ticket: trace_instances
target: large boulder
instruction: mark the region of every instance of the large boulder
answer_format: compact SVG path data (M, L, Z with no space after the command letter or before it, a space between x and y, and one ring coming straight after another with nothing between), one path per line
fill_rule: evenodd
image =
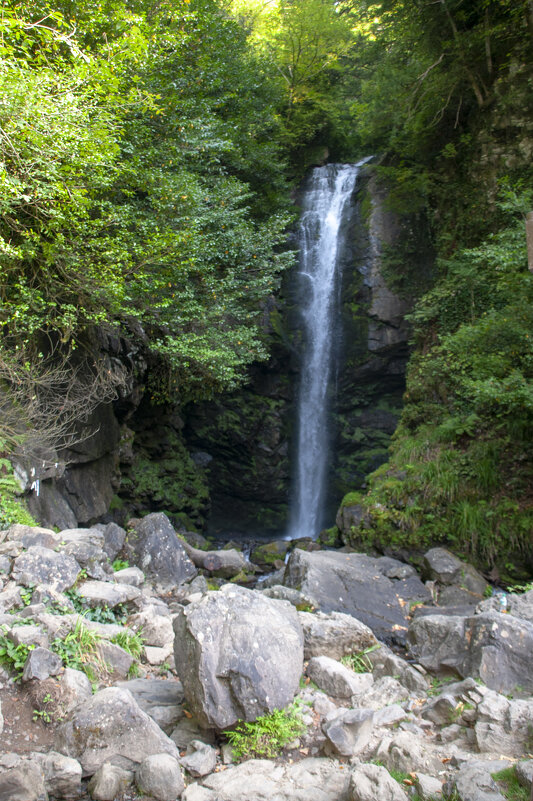
M349 780L349 772L335 761L321 758L309 758L290 765L276 764L269 760L250 760L219 773L215 773L186 788L182 796L182 801L338 801L346 798L347 787Z
M155 513L145 516L135 527L134 535L130 535L128 542L132 549L131 554L132 559L145 573L163 584L179 585L196 575L197 571L194 565L166 515L162 513Z
M518 687L523 691L533 693L533 675L531 671L531 655L533 651L533 623L510 615L493 612L467 617L445 616L426 616L415 619L409 628L409 639L412 653L424 667L434 672L457 672L461 677L472 676L481 678L488 687L502 693L511 693Z
M72 556L40 546L32 546L15 559L12 572L13 579L19 584L26 586L34 586L38 584L47 584L60 592L73 586L80 571L80 566Z
M253 721L259 716L284 707L291 701L297 691L303 667L303 634L296 610L288 603L266 598L261 594L238 586L224 585L219 592L209 592L201 599L182 609L174 623L175 636L174 651L177 671L183 683L185 695L191 709L203 726L221 729L229 727L239 720Z
M489 584L473 566L461 560L449 551L440 547L436 547L429 550L424 556L423 570L426 578L436 581L439 585L455 586L474 596L482 597Z
M421 580L414 576L410 567L391 559L376 559L363 554L328 551L305 552L296 548L288 559L284 584L298 589L311 598L318 609L327 613L336 611L351 615L370 627L378 638L389 640L403 640L407 631L409 605L410 601L427 600L428 592ZM410 573L402 572L401 568L406 568Z
M91 776L105 761L110 761L122 768L129 769L138 765L149 755L165 753L179 760L179 753L175 745L146 713L142 711L130 692L124 688L110 687L101 691L75 709L68 721L60 725L56 733L55 750L77 759L81 763L84 775Z
M304 656L306 660L316 656L326 655L334 659L340 660L345 655L357 653L377 645L377 640L370 628L350 615L334 612L329 615L321 612L314 613L300 612L299 616L304 632Z

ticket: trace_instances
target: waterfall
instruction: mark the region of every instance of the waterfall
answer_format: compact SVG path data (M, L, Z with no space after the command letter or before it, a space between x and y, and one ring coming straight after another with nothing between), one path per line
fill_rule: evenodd
M304 197L298 236L300 255L297 275L304 337L298 405L298 431L296 485L294 502L289 530L289 538L309 536L316 537L321 530L326 487L329 435L328 395L332 372L333 351L332 343L336 320L339 314L339 265L343 247L342 226L343 219L349 208L360 165L346 164L324 166L313 170Z

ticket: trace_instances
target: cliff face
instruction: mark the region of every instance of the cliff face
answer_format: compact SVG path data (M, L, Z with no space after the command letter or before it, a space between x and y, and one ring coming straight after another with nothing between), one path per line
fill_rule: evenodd
M128 375L115 402L101 404L79 428L76 443L67 451L48 459L46 470L25 468L24 480L30 511L42 523L63 528L114 519L121 523L150 511L166 511L177 525L196 530L212 529L243 534L280 533L286 526L290 496L294 419L294 390L298 377L298 353L301 337L295 299L289 275L282 298L265 311L265 331L271 343L272 355L269 363L251 368L249 383L240 390L210 402L191 404L185 408L153 405L146 390L152 365L147 354L133 353L128 340L99 334L97 358L111 358ZM332 513L344 493L363 484L365 475L387 459L389 439L395 429L401 405L408 348L408 328L404 318L412 304L408 293L389 286L385 261L404 238L406 222L387 210L386 190L379 186L369 167L355 194L342 267L341 303L336 338L336 374L332 407L334 424L329 473L331 477L328 506ZM423 247L413 255L418 273L427 271L428 259Z

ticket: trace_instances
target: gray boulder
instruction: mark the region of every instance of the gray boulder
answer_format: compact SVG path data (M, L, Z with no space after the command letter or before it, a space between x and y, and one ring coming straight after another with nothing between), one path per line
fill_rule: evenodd
M455 779L455 788L460 801L505 801L504 797L500 792L491 774L499 771L509 766L507 762L499 761L488 762L479 760L472 760L461 765Z
M349 796L350 801L407 801L407 795L384 767L372 764L360 764L353 767L350 775Z
M114 560L122 549L126 538L126 531L115 523L111 522L102 529L104 537L104 543L103 548L108 558L112 561Z
M163 679L138 678L125 682L121 682L116 685L130 691L141 709L149 715L166 734L170 734L178 722L183 716L183 704L184 698L183 687L180 681L167 680Z
M8 540L20 542L26 550L32 546L41 546L53 550L61 543L61 535L48 528L36 527L20 524L14 524L9 528L7 536Z
M418 670L412 666L405 660L384 645L366 654L365 658L372 667L372 671L375 679L386 677L395 677L401 682L403 686L414 692L426 692L429 685L427 678Z
M0 801L48 801L48 794L45 787L43 774L37 765L30 761L21 761L17 766L0 774Z
M338 660L346 655L360 652L377 644L377 640L370 628L352 616L337 612L326 614L322 612L313 613L305 612L300 612L299 617L304 633L304 658L309 659L316 656L325 655Z
M150 646L163 647L173 642L174 634L172 623L170 616L161 614L157 606L147 606L140 612L131 615L128 619L128 625L136 632L142 633L142 637L146 645Z
M483 596L488 584L478 571L471 565L463 561L444 548L437 547L428 551L424 556L424 574L427 579L434 580L443 585L455 585L473 595Z
M184 788L184 782L178 762L169 755L164 753L151 755L144 759L136 773L136 784L141 791L159 801L176 801L180 796Z
M23 681L28 681L32 679L44 680L50 676L56 675L61 671L63 666L61 658L56 654L43 647L38 647L29 652L28 656L25 663L22 678Z
M326 656L312 657L307 668L307 675L319 688L334 698L349 698L353 695L362 695L370 689L373 683L373 677L371 673L356 673L339 662Z
M58 727L56 734L56 750L75 758L81 763L84 775L91 775L108 760L121 767L128 769L141 763L145 757L153 754L166 753L178 760L179 754L175 745L138 705L129 691L123 688L111 687L101 691L73 711L69 720Z
M404 641L407 630L407 616L410 601L425 599L428 593L420 579L413 577L402 579L390 579L383 573L391 570L390 559L383 562L363 554L327 551L305 552L297 549L292 552L287 564L284 583L300 590L312 599L319 610L327 613L336 611L351 615L370 627L379 639Z
M118 766L108 763L104 763L93 775L88 785L88 790L91 797L94 801L114 801L118 797L132 784L134 776L132 771L126 770Z
M466 617L426 616L415 619L409 628L409 639L412 652L424 667L434 672L443 671L454 671L463 677L470 676L481 678L488 687L502 693L512 692L518 687L527 692L533 692L533 674L530 667L533 650L533 623L513 616L494 612Z
M369 741L374 725L374 714L372 710L361 708L336 710L327 716L322 725L322 729L327 739L329 746L328 750L334 754L347 757L357 754L365 748Z
M76 798L81 795L81 787L82 769L78 761L53 751L46 753L35 752L31 756L32 761L38 765L43 775L46 789L55 799L69 799Z
M140 589L127 584L122 584L103 581L85 581L79 588L79 593L87 605L94 607L104 605L110 608L136 599L140 597L141 593Z
M182 766L194 777L201 777L212 773L215 768L217 759L216 749L205 743L200 740L193 740L187 746L186 756L181 759Z
M162 584L179 585L196 576L197 570L188 556L182 543L179 539L167 516L162 513L154 513L146 516L136 525L134 534L129 536L129 545L132 550L132 559L145 574L149 575Z
M219 773L215 773L186 788L182 796L182 801L341 801L347 798L347 788L349 780L349 772L333 760L316 758L303 760L295 764L289 765L276 764L269 760L250 760L242 764Z
M265 598L262 594L232 585L224 585L219 592L209 592L202 599L183 608L174 622L175 637L174 650L176 669L183 683L185 695L192 711L203 726L223 729L234 724L238 720L250 721L277 708L282 708L291 702L297 690L303 667L303 634L296 610L287 603Z
M60 592L73 586L80 571L80 567L74 558L62 552L56 552L50 549L39 546L31 546L28 550L16 558L13 565L12 576L17 583L26 586L41 584L47 584L53 587L56 591Z

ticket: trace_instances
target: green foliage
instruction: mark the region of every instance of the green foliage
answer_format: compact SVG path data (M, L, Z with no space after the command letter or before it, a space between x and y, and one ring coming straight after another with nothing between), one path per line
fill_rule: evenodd
M301 718L297 705L295 704L282 710L275 710L271 713L260 717L255 721L250 723L242 722L237 724L234 730L225 732L232 749L233 755L239 761L251 758L274 758L278 756L286 745L303 733L305 727Z
M11 525L16 523L32 526L36 524L32 517L26 509L22 501L18 496L20 493L20 487L16 479L13 474L13 469L11 463L5 454L7 446L5 439L0 436L0 530L8 528Z
M76 612L88 620L101 623L123 624L128 614L127 610L124 604L118 604L111 609L105 605L93 607L88 606L87 602L76 588L71 588L64 591L64 595L70 600ZM67 610L62 608L51 610L63 615Z
M348 654L341 658L341 663L348 667L356 673L363 673L372 672L373 669L373 665L367 654L371 653L380 648L380 644L376 644L357 653Z
M514 554L517 562L532 555L530 533L533 523L533 512L530 501L533 478L531 444L533 432L533 362L532 327L533 278L527 269L522 212L532 201L531 194L505 188L499 201L505 220L503 227L479 246L458 251L433 289L421 299L411 317L418 349L409 365L404 411L392 444L390 462L370 477L370 489L362 501L364 516L360 527L353 532L353 542L405 544L421 548L441 541L488 567L505 560L505 555Z
M0 79L0 285L2 344L0 355L0 379L11 400L25 412L18 433L26 436L36 421L32 402L46 410L45 364L64 363L67 378L74 379L97 326L124 333L151 353L149 390L154 400L188 400L237 386L250 362L268 357L262 326L262 308L293 258L284 247L288 197L274 111L278 97L265 62L248 50L243 30L212 0L146 9L114 0L103 9L85 1L61 3L53 13L38 0L7 5L1 18ZM56 379L53 392L67 395L68 382ZM58 426L68 424L58 404Z
M512 766L496 773L491 774L503 796L509 801L529 801L530 794L529 789L520 784L516 775L515 767Z
M87 629L83 624L82 620L78 619L74 629L67 634L63 639L55 638L50 645L50 649L60 657L64 665L84 672L91 682L95 681L100 673L104 673L106 668L99 651L98 646L101 637L97 632Z
M113 571L115 571L115 572L129 568L129 562L124 560L119 559L115 559L112 564Z
M117 644L133 657L136 659L140 658L144 650L144 644L141 634L128 630L117 634L111 638L111 642Z
M29 653L34 647L23 643L16 645L5 635L6 627L2 626L0 632L0 663L9 669L14 671L17 679L21 678L23 673L24 667Z

